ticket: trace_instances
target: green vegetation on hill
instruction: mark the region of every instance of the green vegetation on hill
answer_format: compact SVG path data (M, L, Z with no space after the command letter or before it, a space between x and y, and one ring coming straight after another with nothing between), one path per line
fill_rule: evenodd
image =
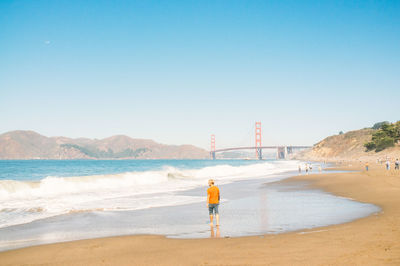
M376 123L373 127L373 128L378 130L372 134L372 140L364 144L364 147L365 145L367 151L375 150L377 152L381 151L389 147L393 147L394 146L396 142L400 140L400 120L395 123L390 123L386 121L378 123Z
M386 124L390 124L390 122L386 121L381 121L383 122L378 122L373 125L372 129L378 130L379 129L384 125Z
M61 147L70 148L74 148L78 150L84 154L90 157L102 159L107 158L136 158L147 151L149 150L145 148L135 149L137 150L128 149L122 150L124 151L114 153L114 151L110 149L106 151L97 149L98 148L90 147L84 147L74 144L62 144Z

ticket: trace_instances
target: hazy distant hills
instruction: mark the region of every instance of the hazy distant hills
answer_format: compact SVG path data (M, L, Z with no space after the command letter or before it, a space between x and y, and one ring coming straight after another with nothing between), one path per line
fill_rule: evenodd
M0 135L0 159L200 159L209 158L209 154L206 150L190 145L166 145L158 143L152 140L142 139L135 139L122 135L118 135L103 139L95 139L81 138L73 139L65 137L47 137L39 134L33 131L12 131Z

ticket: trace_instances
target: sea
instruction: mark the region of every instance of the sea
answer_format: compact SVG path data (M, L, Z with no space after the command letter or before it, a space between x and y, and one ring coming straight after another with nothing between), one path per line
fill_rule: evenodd
M307 183L294 185L278 181L298 174L298 166L303 167L305 162L293 160L100 160L0 160L0 251L35 245L83 239L113 236L143 234L162 235L173 238L231 237L282 233L292 231L298 231L347 222L380 212L380 208L374 205L336 196L317 189L311 189ZM220 214L221 218L221 227L209 227L208 212L206 205L207 182L210 178L214 179L221 192ZM319 170L325 172L326 165L314 162L314 173Z

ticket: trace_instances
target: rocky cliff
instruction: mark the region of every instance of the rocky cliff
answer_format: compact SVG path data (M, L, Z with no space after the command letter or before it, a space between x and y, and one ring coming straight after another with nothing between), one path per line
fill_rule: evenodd
M375 160L379 158L383 159L387 157L392 158L400 158L400 147L398 143L394 147L388 148L380 152L371 151L367 152L363 144L371 140L373 134L376 130L368 128L366 129L351 131L344 134L330 136L314 145L312 149L299 153L294 157L298 159L322 161L321 160L335 161L344 160Z

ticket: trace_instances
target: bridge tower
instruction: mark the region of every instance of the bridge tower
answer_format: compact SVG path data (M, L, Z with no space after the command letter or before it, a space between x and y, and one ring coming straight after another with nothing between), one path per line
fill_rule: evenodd
M285 146L278 146L277 149L277 159L286 159L287 155L287 147Z
M256 122L255 125L255 141L256 155L260 161L261 159L262 161L262 155L261 132L261 122Z
M217 159L216 158L215 151L216 150L215 145L215 136L213 133L211 136L211 144L210 155L213 160Z

